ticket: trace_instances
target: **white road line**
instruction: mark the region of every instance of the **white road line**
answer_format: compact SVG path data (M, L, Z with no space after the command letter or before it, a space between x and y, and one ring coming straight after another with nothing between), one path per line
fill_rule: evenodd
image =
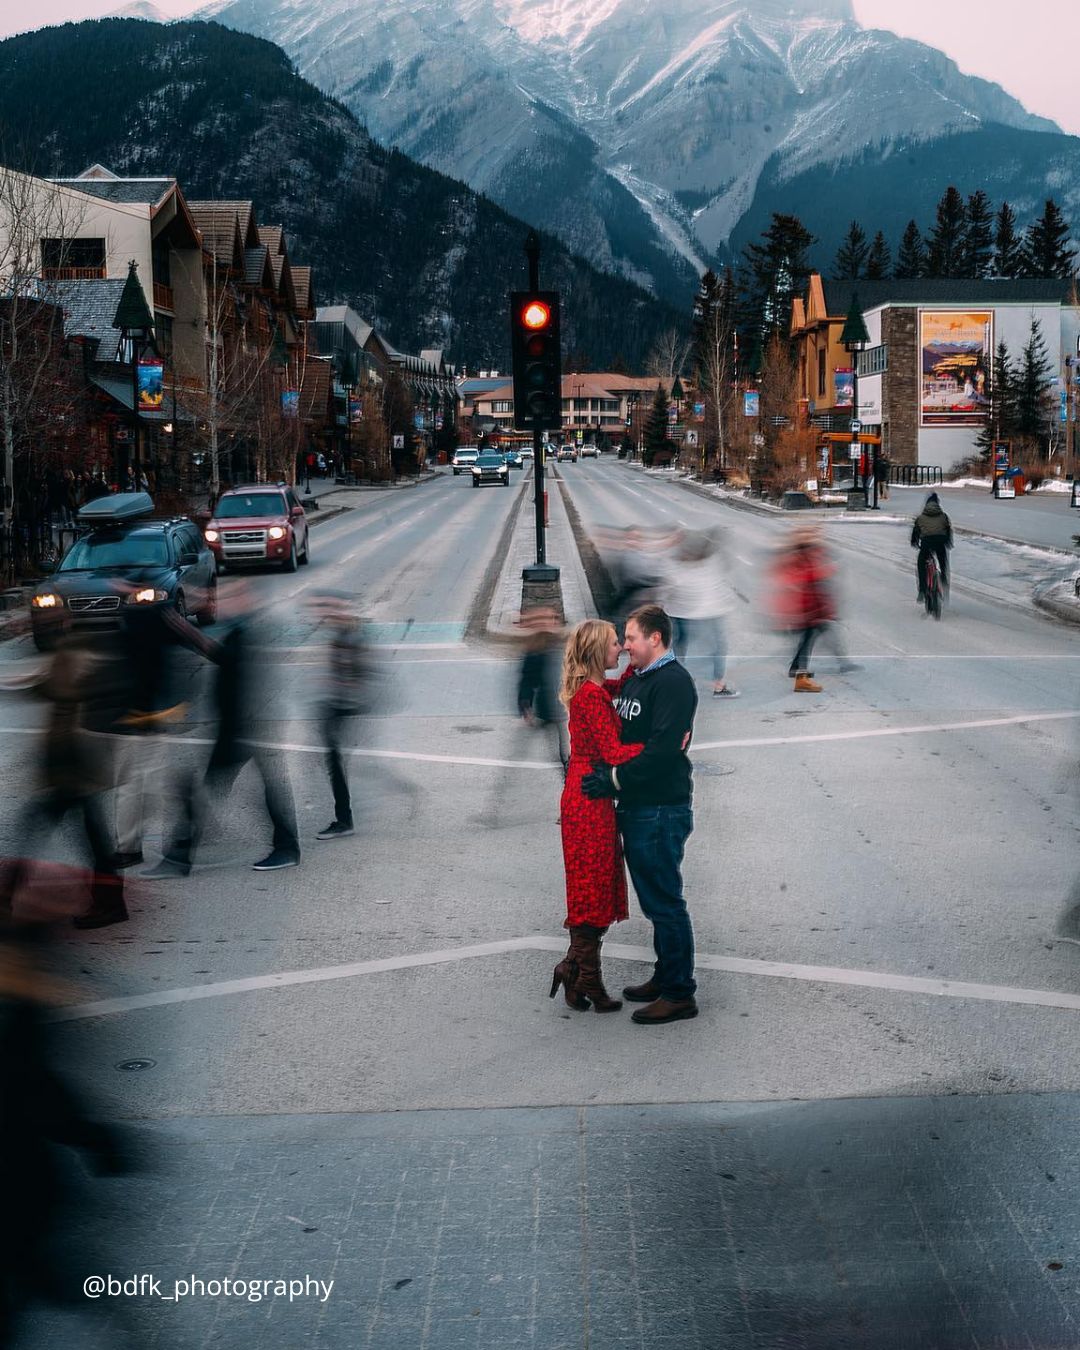
M866 740L911 735L933 734L949 731L968 731L1043 722L1080 719L1080 711L1017 714L1009 717L841 732L743 738L694 743L691 752ZM352 757L487 768L519 769L548 772L562 767L556 762L500 759L474 756L459 756L354 747L341 752ZM302 754L325 755L325 747L317 743L270 742L259 740L250 743L259 748ZM212 738L163 736L154 738L166 742L174 749L179 745L210 746L216 744ZM0 735L19 735L36 736L42 734L42 728L0 726ZM112 733L88 733L105 737Z
M852 731L773 737L745 738L692 744L691 751L698 751L848 741L952 731L966 731L1048 721L1075 720L1080 718L1080 711L1055 712L1022 714L1010 717L980 719L961 722L931 724Z
M326 982L523 951L563 953L566 939L533 934L526 937L312 969L289 971L129 996L58 1008L51 1014L55 1021L75 1021L250 992ZM697 970L826 984L1075 1011L1080 1011L1080 994L904 975L877 971L697 954ZM652 963L656 956L651 948L606 942L605 958Z

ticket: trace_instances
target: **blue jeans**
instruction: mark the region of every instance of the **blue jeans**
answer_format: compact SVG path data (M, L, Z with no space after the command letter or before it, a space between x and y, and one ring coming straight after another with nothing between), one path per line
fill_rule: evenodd
M673 645L677 659L685 665L688 651L691 646L700 644L705 647L712 660L712 677L715 684L723 683L725 673L727 649L725 623L721 616L707 618L687 618L673 617Z
M642 910L653 926L656 961L653 979L662 997L671 1000L691 999L695 995L693 930L683 894L681 867L686 841L694 829L692 809L686 806L619 806L617 814L627 867Z

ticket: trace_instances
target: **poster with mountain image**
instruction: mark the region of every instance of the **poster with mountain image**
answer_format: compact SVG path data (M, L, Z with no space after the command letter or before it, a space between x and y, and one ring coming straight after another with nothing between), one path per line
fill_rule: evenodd
M988 374L992 357L992 312L920 311L919 324L921 363L920 413L922 426L949 425L981 425L985 419L988 403Z

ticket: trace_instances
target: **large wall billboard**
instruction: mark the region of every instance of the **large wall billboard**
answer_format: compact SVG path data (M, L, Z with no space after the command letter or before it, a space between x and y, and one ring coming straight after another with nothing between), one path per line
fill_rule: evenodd
M989 386L992 357L992 312L920 311L920 331L919 340L921 367L920 400L921 425L926 426L983 425L989 406Z

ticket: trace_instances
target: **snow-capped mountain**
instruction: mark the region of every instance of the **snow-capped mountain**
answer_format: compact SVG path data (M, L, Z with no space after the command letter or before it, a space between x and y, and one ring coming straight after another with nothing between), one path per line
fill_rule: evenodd
M662 292L683 285L688 266L697 272L725 245L767 176L771 184L899 142L922 142L995 125L1054 134L1055 124L1031 115L999 86L962 74L954 62L928 46L856 24L850 0L218 0L203 15L270 39L286 49L302 74L349 105L377 138L480 189L513 212L555 231L590 260L652 284Z

